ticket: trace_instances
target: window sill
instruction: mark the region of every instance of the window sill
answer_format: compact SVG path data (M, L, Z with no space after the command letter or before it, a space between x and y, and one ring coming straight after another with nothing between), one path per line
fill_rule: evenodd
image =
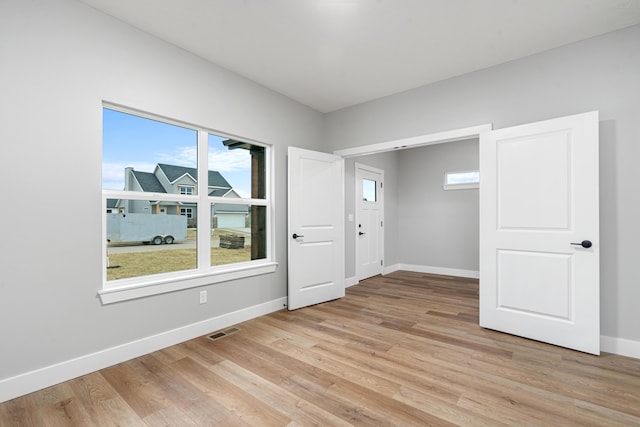
M479 185L478 183L474 183L474 184L448 184L443 185L443 190L456 190L475 189L479 189Z
M237 267L231 267L225 270L212 273L195 273L191 275L183 275L178 278L167 278L161 279L151 282L139 283L108 287L98 292L102 305L146 297L171 292L227 281L276 272L277 262L266 262L258 265Z

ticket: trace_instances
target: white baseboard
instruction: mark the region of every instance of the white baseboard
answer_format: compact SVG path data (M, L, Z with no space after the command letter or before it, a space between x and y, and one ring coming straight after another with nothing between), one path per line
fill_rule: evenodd
M640 359L640 341L635 341L619 338L609 337L603 335L600 340L601 344L601 351L634 358Z
M426 266L420 265L402 264L398 264L392 267L395 269L392 271L401 270L422 273L434 274L470 278L479 278L479 271L458 269L442 267Z
M286 306L287 298L285 297L222 315L189 325L90 354L5 379L0 380L0 403L69 380L167 347L191 339L282 309Z
M345 288L353 286L359 284L359 281L356 276L354 276L345 279Z
M400 270L399 265L400 264L393 264L395 265L385 266L383 268L383 275L389 274L394 272Z
M285 297L243 309L135 341L83 356L6 379L0 380L0 403L81 376L149 353L191 339L282 309L288 303ZM605 336L601 336L601 351L640 359L640 342L624 339ZM428 267L424 267L399 264L385 268L384 275L399 270L415 271L436 274L456 275L462 277L474 277L460 274L460 270L436 268L437 272ZM344 286L351 286L359 282L353 278L347 278Z

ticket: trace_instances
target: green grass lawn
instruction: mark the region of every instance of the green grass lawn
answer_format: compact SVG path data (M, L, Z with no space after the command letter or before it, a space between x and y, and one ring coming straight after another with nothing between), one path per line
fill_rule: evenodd
M107 268L107 280L112 280L156 274L177 271L196 269L196 249L177 249L175 250L164 250L115 254L109 254L109 263L112 268ZM211 248L211 266L242 262L251 260L251 247L246 245L243 249L235 249Z

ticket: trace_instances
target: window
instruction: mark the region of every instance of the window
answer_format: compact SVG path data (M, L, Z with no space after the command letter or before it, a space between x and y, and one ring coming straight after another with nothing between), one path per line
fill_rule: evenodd
M103 189L105 250L104 285L100 293L103 303L107 303L275 271L271 238L271 206L269 180L270 149L265 145L212 132L204 128L105 104L103 108Z
M193 195L194 193L194 187L192 186L179 186L179 193L183 195Z
M449 190L474 189L479 188L480 176L479 171L466 171L462 172L446 172L444 176L444 181L443 190Z
M376 181L364 178L362 180L362 187L363 201L373 202L377 201Z

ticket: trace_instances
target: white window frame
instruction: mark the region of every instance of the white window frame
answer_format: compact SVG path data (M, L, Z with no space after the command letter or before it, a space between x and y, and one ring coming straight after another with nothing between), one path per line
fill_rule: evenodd
M104 101L101 107L198 131L198 169L197 195L168 194L136 191L102 190L102 240L106 242L106 199L148 200L190 203L197 203L198 224L203 228L197 235L197 269L187 270L107 281L107 251L106 244L102 245L103 258L103 287L98 293L103 304L107 304L144 297L274 272L278 266L275 257L274 227L275 225L273 184L274 180L274 160L273 147L267 144L184 122L110 103ZM209 134L240 140L265 148L265 184L266 192L265 199L208 197L208 138ZM266 257L262 259L210 267L211 262L210 231L212 203L266 206Z
M478 189L480 184L480 179L479 170L468 170L466 171L449 171L444 173L443 182L443 190L453 190L474 189ZM463 183L451 183L450 178L451 176L463 174L467 174L470 173L477 173L478 177L477 181L473 182Z
M179 194L184 195L192 195L194 194L195 186L187 185L178 185ZM186 191L186 190L190 190L191 191ZM182 191L185 190L184 192Z

